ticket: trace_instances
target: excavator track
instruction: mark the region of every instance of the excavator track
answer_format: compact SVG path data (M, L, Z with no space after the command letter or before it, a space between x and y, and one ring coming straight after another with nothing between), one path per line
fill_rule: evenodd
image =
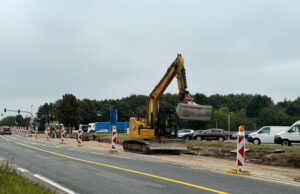
M123 147L124 151L129 152L133 152L145 154L150 154L159 152L170 153L178 155L179 154L183 151L186 151L187 149L186 145L185 145L184 141L180 140L175 140L171 139L173 140L152 140L148 141L136 140L125 140L123 143Z
M129 152L133 152L147 154L151 154L152 152L149 147L149 146L146 141L134 140L125 140L123 143L123 147L124 151Z

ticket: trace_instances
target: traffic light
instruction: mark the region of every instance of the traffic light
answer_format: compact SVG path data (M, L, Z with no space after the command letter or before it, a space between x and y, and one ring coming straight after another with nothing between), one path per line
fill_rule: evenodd
M6 108L4 108L4 114L6 112Z
M20 114L20 110L18 108L18 114Z

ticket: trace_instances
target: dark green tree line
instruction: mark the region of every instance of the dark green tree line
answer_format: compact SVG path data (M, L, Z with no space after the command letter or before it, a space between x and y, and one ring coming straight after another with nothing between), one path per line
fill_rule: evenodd
M265 125L290 125L294 122L300 119L300 97L293 101L289 100L285 100L282 102L274 103L270 97L264 95L240 94L221 95L217 94L209 96L199 93L194 94L194 101L199 104L208 105L213 105L213 113L211 121L180 121L181 128L206 129L204 128L216 127L226 129L228 128L228 119L230 114L230 126L231 130L237 130L240 125L245 125L248 130L254 130ZM144 95L133 95L119 99L114 100L110 99L100 100L94 100L86 99L78 100L73 94L66 94L60 99L53 103L46 103L39 107L37 115L38 119L42 127L46 122L57 121L66 125L71 125L77 127L79 123L87 124L92 122L105 121L110 121L110 110L114 105L118 110L118 121L129 121L130 116L136 116L145 117L147 113L147 106L148 96ZM162 96L159 103L159 107L164 108L174 108L179 101L177 94L171 94L167 93Z

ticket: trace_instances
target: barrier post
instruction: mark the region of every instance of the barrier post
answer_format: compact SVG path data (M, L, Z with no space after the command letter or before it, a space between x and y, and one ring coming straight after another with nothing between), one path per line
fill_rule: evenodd
M116 126L112 126L112 145L111 152L117 152L117 130Z
M65 130L63 125L62 124L61 135L61 143L64 144L65 144L65 138L64 140L65 136L64 138L66 131L67 130Z
M240 126L239 129L237 141L237 167L239 171L242 171L244 166L245 160L245 130L243 126Z
M46 137L46 141L50 141L50 128L48 126L45 131Z
M79 146L81 146L83 138L83 134L82 125L81 123L79 126L77 139L78 145Z
M250 174L249 171L244 170L245 158L245 141L246 143L245 136L245 130L244 126L240 126L237 138L237 148L236 153L237 151L237 156L236 163L237 169L233 169L226 171L229 173L231 173L241 175L248 175Z

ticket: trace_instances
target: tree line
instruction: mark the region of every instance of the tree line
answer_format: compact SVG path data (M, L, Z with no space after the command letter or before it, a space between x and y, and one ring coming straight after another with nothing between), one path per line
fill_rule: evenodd
M202 129L211 128L221 128L227 130L230 122L230 129L235 132L240 125L245 125L247 130L255 130L266 125L290 125L294 122L300 119L300 97L292 101L286 99L281 102L274 103L272 99L266 95L238 94L221 95L217 94L209 96L200 93L196 93L193 97L195 102L200 104L213 106L213 112L211 121L179 121L180 128ZM40 124L40 129L44 130L45 124L54 122L63 124L66 126L77 127L80 123L85 124L96 122L110 121L110 110L114 105L118 110L118 121L128 121L131 116L145 117L147 113L147 104L148 96L144 95L132 95L119 99L94 100L86 99L79 100L73 94L66 94L54 102L46 103L39 107L35 121ZM164 108L174 108L179 102L179 98L177 94L166 93L160 98L159 107ZM27 120L20 115L12 116L4 118L0 121L0 125L17 125L25 125Z

